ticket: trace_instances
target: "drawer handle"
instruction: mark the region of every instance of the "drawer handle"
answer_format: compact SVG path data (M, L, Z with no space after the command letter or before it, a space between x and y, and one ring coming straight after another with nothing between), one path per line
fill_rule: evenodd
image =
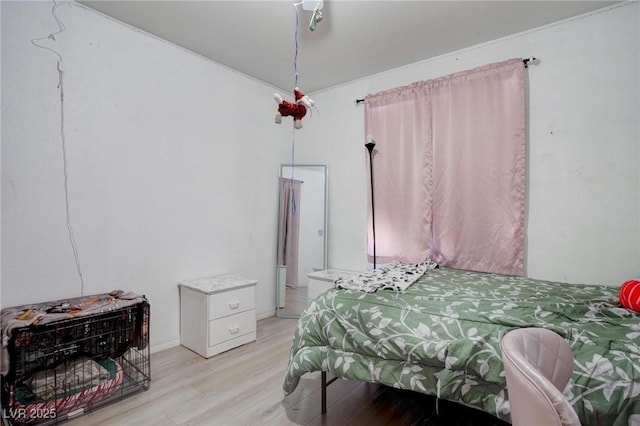
M239 326L233 326L235 327L230 327L228 328L230 333L233 334L237 334L239 332L240 328Z
M234 301L236 302L232 302L228 303L229 308L233 310L238 309L240 305L240 302L238 301Z

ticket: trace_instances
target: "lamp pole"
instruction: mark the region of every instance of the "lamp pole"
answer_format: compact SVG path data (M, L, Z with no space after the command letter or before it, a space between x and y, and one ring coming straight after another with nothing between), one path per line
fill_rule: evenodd
M372 136L368 136L365 146L369 153L370 171L371 202L372 214L372 223L373 245L373 268L376 269L376 245L375 222L374 193L373 176L373 172L372 153L375 146L375 143Z

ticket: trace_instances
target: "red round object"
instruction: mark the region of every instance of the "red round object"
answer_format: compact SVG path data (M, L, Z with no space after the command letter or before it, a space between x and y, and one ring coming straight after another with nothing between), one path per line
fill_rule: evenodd
M622 306L640 313L640 281L633 279L625 282L620 288L620 292L619 299Z

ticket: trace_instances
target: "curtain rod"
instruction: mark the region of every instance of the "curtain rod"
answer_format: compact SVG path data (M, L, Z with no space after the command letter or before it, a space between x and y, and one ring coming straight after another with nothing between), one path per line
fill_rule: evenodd
M523 64L524 64L524 68L528 68L529 64L530 63L536 65L540 62L539 61L536 57L529 57L522 60ZM364 97L363 99L356 99L354 102L355 106L357 106L365 101Z

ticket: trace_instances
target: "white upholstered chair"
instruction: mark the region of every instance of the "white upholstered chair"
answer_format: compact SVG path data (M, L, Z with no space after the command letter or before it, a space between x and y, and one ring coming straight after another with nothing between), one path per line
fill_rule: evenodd
M505 372L513 426L581 426L575 411L563 395L563 391L573 372L573 355L567 342L559 335L547 329L535 328L525 328L509 331L502 340L502 356Z

